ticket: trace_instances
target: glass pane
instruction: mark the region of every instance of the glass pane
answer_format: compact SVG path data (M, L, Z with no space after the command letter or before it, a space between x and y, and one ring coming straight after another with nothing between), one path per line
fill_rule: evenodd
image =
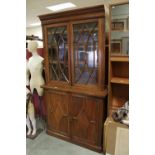
M112 6L111 11L111 43L111 54L114 55L128 55L129 53L129 4L125 4L121 5L118 5Z
M68 50L67 33L67 27L65 26L61 26L63 27L56 27L48 28L48 47L49 57L50 79L53 80L64 81L69 82L68 71Z
M95 84L99 81L97 80L98 76L97 70L98 68L98 23L96 22L90 22L92 23L87 23L77 24L73 25L73 29L74 37L73 42L74 40L74 83L83 84L87 85L88 84Z

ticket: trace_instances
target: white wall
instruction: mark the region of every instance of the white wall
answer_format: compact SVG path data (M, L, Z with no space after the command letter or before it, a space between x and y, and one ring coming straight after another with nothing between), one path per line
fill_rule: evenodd
M38 27L32 27L26 28L26 35L32 35L37 36L41 39L43 39L42 34L42 30L41 26L36 26ZM38 41L39 47L42 48L43 46L43 42L42 41ZM28 41L27 40L27 42L28 42Z

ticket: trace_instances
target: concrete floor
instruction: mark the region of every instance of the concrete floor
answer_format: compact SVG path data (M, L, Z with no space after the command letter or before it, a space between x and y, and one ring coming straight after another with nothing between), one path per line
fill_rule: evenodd
M74 144L64 141L54 137L48 135L43 131L33 140L27 138L26 141L26 155L102 155L104 154L97 153L93 151L89 150Z

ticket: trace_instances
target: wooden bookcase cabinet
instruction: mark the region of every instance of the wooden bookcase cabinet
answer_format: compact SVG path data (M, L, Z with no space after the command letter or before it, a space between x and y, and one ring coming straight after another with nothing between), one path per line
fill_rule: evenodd
M80 145L96 151L101 152L103 144L103 125L106 118L107 108L106 102L107 90L105 86L105 20L105 16L104 5L89 8L79 9L72 11L67 11L59 13L43 15L39 16L42 25L45 55L45 68L46 84L42 86L45 90L45 98L47 106L47 133Z
M111 4L109 9L110 11L109 26L110 24L109 43L109 78L108 83L109 87L108 106L108 115L111 115L113 111L117 110L120 107L128 100L129 100L129 55L129 25L128 27L129 21L129 6L128 2L124 3Z

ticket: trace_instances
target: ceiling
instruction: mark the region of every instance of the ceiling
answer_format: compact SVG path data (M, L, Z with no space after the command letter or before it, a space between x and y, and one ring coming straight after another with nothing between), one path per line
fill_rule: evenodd
M38 17L40 15L46 14L49 13L53 13L53 12L45 8L48 6L57 4L67 2L71 2L73 3L78 7L74 8L74 9L86 7L91 6L99 5L107 3L118 2L123 2L128 0L26 0L26 27L31 27L30 24L37 23L41 22L40 21ZM68 8L67 10L69 10Z

